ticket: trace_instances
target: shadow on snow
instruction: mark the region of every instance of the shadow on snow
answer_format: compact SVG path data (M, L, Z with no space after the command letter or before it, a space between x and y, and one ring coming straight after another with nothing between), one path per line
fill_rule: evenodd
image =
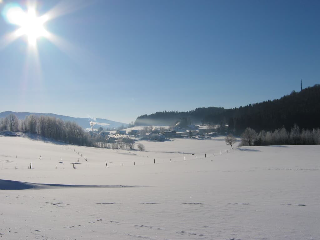
M117 185L74 185L54 184L47 184L31 183L16 181L8 180L4 180L0 179L0 190L21 190L36 189L40 189L67 188L122 188L137 187L137 186Z
M256 152L262 152L260 150L247 148L238 148L238 150L243 151Z

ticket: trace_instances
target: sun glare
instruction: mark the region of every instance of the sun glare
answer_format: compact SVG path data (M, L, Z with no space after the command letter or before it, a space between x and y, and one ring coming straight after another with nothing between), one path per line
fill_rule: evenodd
M32 7L29 7L27 12L23 11L19 6L13 6L8 9L5 14L7 16L5 16L8 22L12 24L20 26L21 27L17 30L17 34L21 36L25 35L27 37L28 41L28 42L31 46L35 46L38 38L42 37L46 37L49 33L47 31L44 26L44 24L48 19L45 15L40 17L37 16L36 9Z
M64 40L46 30L45 25L47 22L59 17L73 12L83 8L91 4L94 1L82 0L76 0L77 4L73 1L69 1L65 0L61 1L54 7L48 11L44 15L38 16L37 13L37 0L32 0L18 1L21 2L26 2L26 7L27 11L18 3L12 1L8 1L0 0L0 4L5 4L2 8L1 14L5 21L10 24L18 26L19 27L12 32L6 33L4 36L0 37L0 51L19 38L25 36L31 49L36 50L37 40L41 38L45 38L64 51L69 52L74 46L74 44L71 45Z

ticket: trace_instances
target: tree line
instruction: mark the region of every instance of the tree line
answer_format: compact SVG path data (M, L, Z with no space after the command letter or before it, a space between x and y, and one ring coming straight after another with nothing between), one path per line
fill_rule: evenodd
M83 130L80 126L73 122L66 121L66 122L60 119L48 116L40 116L30 115L22 120L17 118L15 114L11 114L4 118L0 119L0 131L4 131L6 130L14 132L20 132L40 135L40 136L51 139L64 142L70 144L74 144L84 146L93 146L94 142L91 138L89 134Z
M130 138L125 137L117 138L118 139L112 138L108 139L97 133L87 133L84 129L74 122L66 121L50 116L43 116L29 115L23 120L17 118L17 115L11 114L4 118L0 118L0 132L5 131L17 132L21 132L31 134L35 134L47 138L54 140L63 142L69 144L73 144L83 146L97 147L101 148L116 149L133 150L135 145L135 140ZM142 151L146 148L141 144L138 144L138 150Z
M273 131L265 131L263 130L258 133L254 130L250 128L246 129L241 136L241 146L254 146L277 145L320 145L320 128L311 130L305 129L300 130L299 126L295 124L289 132L284 127Z

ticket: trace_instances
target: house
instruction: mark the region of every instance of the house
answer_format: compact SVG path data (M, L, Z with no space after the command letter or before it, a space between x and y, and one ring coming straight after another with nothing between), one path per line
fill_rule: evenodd
M132 130L128 133L131 135L132 135L136 136L140 134L140 130Z
M102 137L106 137L110 135L110 132L106 131L103 131L99 133Z
M181 132L180 135L182 138L189 138L189 136L190 136L188 132Z
M185 132L176 132L176 138L182 138L184 133Z
M156 134L152 133L148 135L149 140L154 141L158 141L162 142L165 141L165 136L161 134Z
M208 134L212 132L216 131L217 126L211 127L213 126L209 126L205 125L203 126L199 126L199 129L198 130L200 135L203 135Z
M166 131L162 134L167 138L175 138L176 136L176 131Z
M107 139L107 143L115 143L117 140L117 138L115 137L110 137Z
M188 125L188 127L186 127L190 130L197 130L199 127L195 125L191 124L193 125Z
M127 134L126 130L120 130L117 132L121 135L126 135Z
M209 135L208 136L212 137L216 137L217 136L217 132L211 132L207 134Z
M160 134L160 129L155 129L157 128L153 129L151 133L154 134Z

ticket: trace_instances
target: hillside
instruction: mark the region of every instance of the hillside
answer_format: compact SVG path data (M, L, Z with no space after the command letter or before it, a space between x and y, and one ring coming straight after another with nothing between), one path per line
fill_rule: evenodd
M271 101L270 100L237 108L229 109L209 107L210 108L198 108L192 111L186 112L159 112L152 114L138 117L135 123L137 125L172 125L181 119L186 118L193 124L201 123L214 124L229 124L229 131L241 132L248 127L252 128L258 131L265 130L272 130L283 127L290 129L296 124L305 129L320 128L320 85L315 85L315 86L304 89L300 92L293 92L289 95L283 96L282 98Z
M85 129L90 127L90 123L91 121L96 123L94 126L95 129L100 127L107 128L117 128L122 126L122 125L126 126L127 124L110 120L98 118L94 120L90 118L78 118L61 115L54 114L50 113L40 113L20 112L16 112L6 111L0 113L0 118L4 118L12 114L16 115L20 120L25 119L27 116L31 115L40 116L47 116L54 117L60 119L64 121L68 121L77 123L80 126Z
M248 127L252 128L258 131L265 130L272 130L284 127L288 130L292 128L296 124L302 129L312 129L320 127L320 85L316 85L305 89L299 92L294 91L290 94L278 99L271 101L267 101L233 109L231 116L226 116L229 126L229 128L237 131L241 131ZM206 118L210 121L210 115Z
M149 125L162 126L169 125L169 126L173 125L178 121L182 119L187 119L191 123L202 123L205 118L208 115L216 116L221 114L225 112L225 108L215 107L210 107L206 108L198 108L194 110L185 112L169 111L168 113L167 111L161 112L157 112L153 114L140 116L136 119L135 124L136 126L143 125Z

